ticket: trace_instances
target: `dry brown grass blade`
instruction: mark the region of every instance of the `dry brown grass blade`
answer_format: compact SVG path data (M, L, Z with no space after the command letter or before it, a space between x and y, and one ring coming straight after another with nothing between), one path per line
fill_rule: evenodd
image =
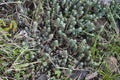
M111 56L107 58L107 65L111 72L114 73L112 72L117 72L118 70L118 65L117 64L118 62L116 58L112 56Z
M88 74L85 79L86 80L90 80L98 76L98 73L97 72L93 72L95 73Z

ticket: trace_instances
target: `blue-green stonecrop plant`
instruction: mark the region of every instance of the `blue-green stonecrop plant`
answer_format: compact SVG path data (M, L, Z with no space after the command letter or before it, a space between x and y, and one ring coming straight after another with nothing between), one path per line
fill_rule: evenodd
M117 27L111 24L114 20L113 21L112 16L108 17L107 14L112 14L114 13L110 13L106 5L103 5L95 0L86 0L88 1L82 0L62 0L58 1L56 0L48 1L50 0L45 0L44 3L45 6L44 7L46 15L44 19L45 21L44 25L45 33L46 35L52 33L54 34L54 36L51 41L53 43L48 45L54 53L53 53L55 56L56 51L63 50L67 50L67 52L69 56L73 56L73 58L80 62L79 64L78 62L79 68L87 66L93 66L91 67L99 66L104 56L105 57L106 56L104 53L108 52L106 48L108 44L107 41L111 40L113 36L112 35L112 34L115 34L114 29L114 27ZM60 64L59 60L57 64L56 62L56 65ZM74 64L75 66L77 63L76 61ZM74 66L68 66L70 68ZM112 11L112 8L109 9ZM112 21L110 20L111 18L112 20ZM110 35L112 36L107 36ZM110 29L110 33L109 31Z
M12 67L20 70L18 74L16 74L16 77L20 77L19 74L25 74L24 70L29 73L29 69L32 65L32 70L33 74L28 74L27 77L31 77L34 73L36 70L36 74L41 75L42 73L44 74L48 74L49 79L64 79L66 80L72 72L72 70L79 69L87 68L90 67L94 71L98 69L103 60L108 54L106 53L111 53L108 55L117 55L118 57L118 54L113 54L117 51L111 45L114 44L117 48L118 44L117 46L115 45L119 43L119 40L115 40L118 38L115 33L112 23L115 20L112 18L116 16L119 17L119 12L114 15L109 15L114 13L112 11L114 7L118 10L114 11L120 10L119 9L118 5L109 7L109 8L105 7L105 5L101 5L97 0L43 0L39 0L37 4L34 0L33 3L30 1L31 5L35 5L36 9L32 12L29 8L25 9L26 13L23 15L27 15L33 19L33 22L28 26L25 25L25 30L32 39L31 40L27 39L23 39L21 42L29 49L34 51L29 51L17 57L20 58L16 61L22 61L23 64L19 64ZM21 7L25 8L24 7L21 3ZM114 50L109 51L111 50L109 49L114 49ZM29 13L27 13L27 10L28 10Z

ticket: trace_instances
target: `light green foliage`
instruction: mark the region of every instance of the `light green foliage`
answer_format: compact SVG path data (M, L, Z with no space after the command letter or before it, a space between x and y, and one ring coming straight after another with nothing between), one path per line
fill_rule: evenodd
M5 20L2 20L2 19L0 20L0 29L1 31L5 31L6 33L3 33L6 36L6 35L11 36L12 34L15 33L16 30L17 30L17 23L14 20L11 20L9 24L7 24ZM7 25L9 25L7 26ZM10 33L11 32L11 33Z

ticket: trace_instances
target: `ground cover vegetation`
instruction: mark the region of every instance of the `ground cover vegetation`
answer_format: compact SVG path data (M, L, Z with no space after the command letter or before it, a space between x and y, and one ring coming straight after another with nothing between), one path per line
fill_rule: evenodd
M107 2L105 3L95 0L0 0L0 80L119 80L120 78L120 70L119 72L120 66L120 4L114 0L110 3Z

